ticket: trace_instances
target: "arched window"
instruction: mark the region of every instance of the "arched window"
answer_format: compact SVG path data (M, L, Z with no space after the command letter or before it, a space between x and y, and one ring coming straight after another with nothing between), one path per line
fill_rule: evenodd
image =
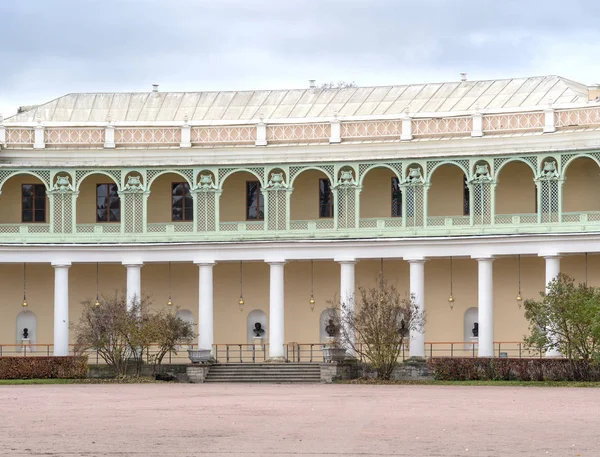
M190 192L190 188L188 182L172 182L172 221L193 221L193 199Z
M466 215L470 215L470 190L467 181L466 175L463 175L464 177L463 199L463 215L468 216Z

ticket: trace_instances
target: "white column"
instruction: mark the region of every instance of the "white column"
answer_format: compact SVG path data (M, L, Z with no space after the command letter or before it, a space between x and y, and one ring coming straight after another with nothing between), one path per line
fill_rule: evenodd
M271 360L284 360L284 269L285 261L279 261L268 261L270 268L270 308L269 333L269 356Z
M126 294L127 300L127 306L129 310L137 299L138 302L141 298L141 268L144 264L140 262L123 262L123 264L127 270L127 290Z
M560 261L561 257L558 255L550 255L548 256L544 256L545 262L545 273L546 293L550 292L549 291L548 285L560 274ZM553 349L546 352L546 357L560 357L563 355L557 349Z
M214 323L213 316L213 272L214 262L196 262L199 268L199 300L198 347L200 349L212 349L214 341L214 332L213 327Z
M349 312L353 312L355 308L355 268L356 260L353 259L336 260L341 266L340 297L342 306L341 313L342 323L344 323ZM352 329L346 327L345 331L353 345L355 341L355 336ZM352 348L348 347L347 351L352 354L353 353Z
M54 296L54 356L67 356L69 353L69 310L68 275L70 262L51 263L52 264L55 273Z
M420 313L424 313L424 266L425 262L424 258L419 260L408 260L410 267L410 294L414 301ZM425 358L425 337L424 328L419 329L410 329L410 358Z
M478 322L479 326L478 347L478 357L494 357L494 330L493 307L493 258L478 258Z

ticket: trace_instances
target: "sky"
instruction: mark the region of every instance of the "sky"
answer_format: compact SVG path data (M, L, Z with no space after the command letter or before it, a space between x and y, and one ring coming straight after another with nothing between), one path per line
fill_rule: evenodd
M308 80L354 82L358 85L382 85L428 82L457 81L461 72L467 72L469 80L506 78L555 74L588 84L600 83L600 1L595 0L164 0L0 0L0 113L6 117L15 113L19 106L44 103L62 95L75 92L149 92L153 83L160 84L160 91L283 89L308 87Z

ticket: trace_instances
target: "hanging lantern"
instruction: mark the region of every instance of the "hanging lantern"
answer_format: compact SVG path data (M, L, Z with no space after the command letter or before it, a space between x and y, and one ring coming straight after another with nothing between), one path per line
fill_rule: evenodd
M99 297L99 264L97 261L96 266L96 296L94 305L96 308L100 306Z
M518 255L518 292L516 298L517 303L519 308L521 308L523 300L523 298L521 292L521 287L520 268L520 255Z
M383 258L381 258L380 261L380 303L382 303L385 301L383 288L384 290L384 277L383 262Z
M241 260L240 262L240 296L238 302L238 304L240 312L242 312L244 308L243 289L243 264Z
M314 269L313 260L311 260L311 293L309 301L309 305L312 313L313 310L314 312L315 307L314 290Z
M169 287L168 296L168 300L166 304L170 307L174 305L173 304L171 293L171 263L169 260L168 265L168 289Z
M450 258L450 293L448 299L450 310L453 310L455 300L453 296L453 276L452 255Z
M23 298L22 307L27 309L28 305L26 298L26 263L24 263L23 276Z

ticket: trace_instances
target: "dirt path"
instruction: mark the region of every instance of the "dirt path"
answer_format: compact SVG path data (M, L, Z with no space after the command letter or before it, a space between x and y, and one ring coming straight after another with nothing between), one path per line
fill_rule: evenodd
M497 456L600 456L600 389L424 386L286 385L233 385L142 384L138 385L62 385L0 386L0 455L14 457L35 455L52 456L219 456Z

